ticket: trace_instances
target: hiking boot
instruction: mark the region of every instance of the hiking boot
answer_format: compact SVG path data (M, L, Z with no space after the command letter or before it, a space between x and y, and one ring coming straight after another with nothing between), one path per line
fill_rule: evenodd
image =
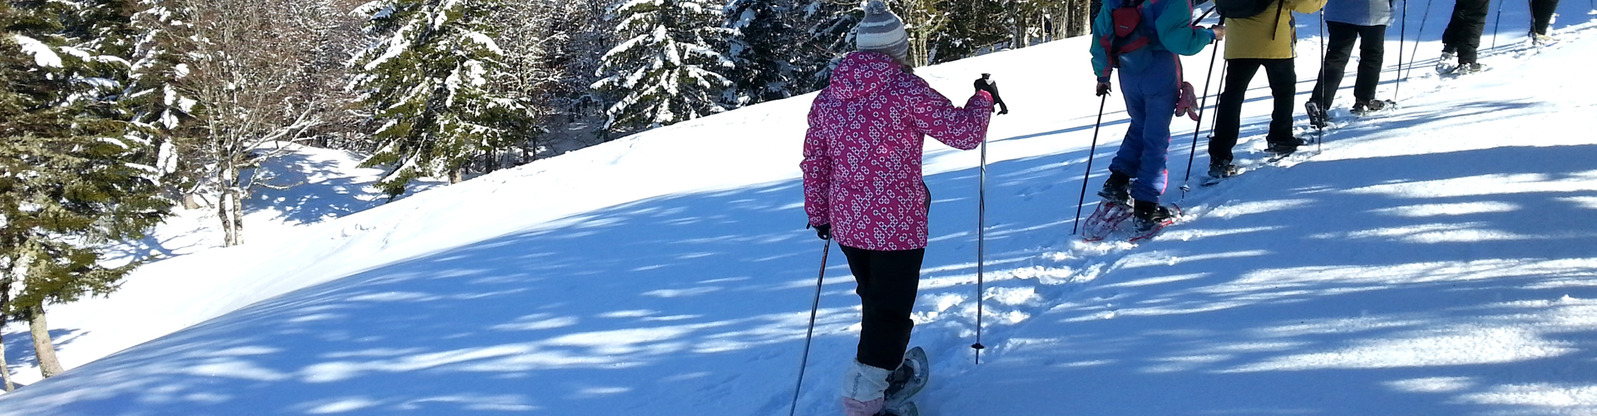
M1167 224L1172 221L1175 215L1168 207L1158 204L1157 202L1136 200L1134 210L1134 227L1137 232L1147 232L1159 226Z
M1363 114L1383 110L1386 106L1386 102L1382 100L1366 100L1355 103L1351 111L1356 114Z
M1485 70L1485 66L1477 62L1470 62L1468 63L1462 63L1452 72L1455 74L1461 75L1477 73Z
M1231 164L1229 160L1224 160L1220 161L1211 161L1208 172L1208 176L1211 178L1224 178L1232 176L1236 174L1237 170L1236 166Z
M1317 128L1325 128L1328 124L1328 113L1320 104L1313 101L1305 102L1305 108L1311 125Z
M1544 34L1540 34L1532 33L1531 38L1533 46L1545 46L1554 43L1555 39L1549 36Z
M1284 155L1294 153L1298 147L1310 143L1306 140L1292 137L1289 138L1270 142L1264 151Z
M1126 204L1131 199L1130 194L1130 176L1119 172L1111 171L1111 175L1105 182L1102 189L1098 193L1098 195L1108 201Z

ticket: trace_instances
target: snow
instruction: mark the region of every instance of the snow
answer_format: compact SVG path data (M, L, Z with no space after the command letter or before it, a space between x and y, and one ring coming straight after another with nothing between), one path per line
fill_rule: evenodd
M64 65L61 57L54 52L50 47L39 41L30 37L18 34L14 34L14 38L21 47L24 52L32 55L35 59L36 65L43 68L60 68Z
M1192 150L1194 121L1175 122L1167 200L1184 206L1191 218L1145 243L1084 243L1069 234L1089 158L1094 191L1128 121L1118 96L1109 98L1100 132L1085 39L1072 39L916 70L935 87L962 103L975 76L988 71L1003 84L1012 113L994 118L987 151L985 257L976 269L979 153L928 145L924 167L935 202L912 343L928 349L934 381L916 400L931 415L1087 414L1092 415L1318 414L1333 415L1558 415L1597 414L1597 222L1597 138L1583 132L1597 99L1588 71L1597 30L1584 5L1565 2L1556 45L1540 52L1525 47L1524 25L1505 19L1498 48L1482 55L1489 72L1453 79L1436 78L1423 59L1401 86L1400 109L1344 124L1304 158L1181 194L1189 150L1200 175L1207 162L1202 141ZM834 247L822 268L821 243L805 228L797 166L810 94L677 124L382 204L370 185L382 172L353 168L354 155L300 148L277 169L304 175L303 186L260 194L247 220L247 246L215 250L216 226L187 211L129 253L162 252L111 296L52 307L49 317L67 373L39 382L24 324L5 328L7 361L27 388L0 397L0 415L317 414L774 415L789 411L820 271L820 304L797 415L838 415L838 380L857 343L858 303L844 258ZM1260 158L1269 102L1263 79L1256 79L1244 112L1243 160ZM1297 61L1301 104L1318 68L1312 53ZM1392 97L1398 45L1390 45L1380 98ZM1416 48L1434 56L1443 25L1429 25ZM1300 53L1316 48L1314 19L1302 18ZM1186 58L1187 79L1200 83L1209 55ZM1353 77L1346 78L1334 113L1347 120ZM972 353L982 309L980 365ZM1504 11L1523 18L1525 4L1504 3Z

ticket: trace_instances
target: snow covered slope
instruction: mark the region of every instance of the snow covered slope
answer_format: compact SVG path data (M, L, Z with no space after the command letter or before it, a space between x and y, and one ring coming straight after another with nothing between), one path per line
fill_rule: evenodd
M1557 46L1539 51L1524 49L1523 27L1505 24L1486 73L1451 80L1429 75L1445 11L1432 10L1416 66L1401 88L1402 109L1326 134L1323 153L1290 165L1263 169L1183 196L1174 186L1165 198L1189 208L1190 220L1141 245L1084 243L1069 235L1088 159L1096 188L1127 122L1117 97L1112 96L1092 155L1096 111L1084 39L1072 39L918 70L944 93L962 101L978 73L993 72L1013 113L995 118L988 151L982 342L990 346L975 365L977 153L929 145L926 174L935 199L913 341L933 356L934 381L917 401L931 415L1093 414L1531 415L1597 414L1597 224L1597 136L1588 131L1597 96L1590 74L1597 37L1583 5L1565 1ZM358 213L299 226L239 247L183 255L143 267L112 297L56 307L50 315L68 373L0 397L0 415L169 415L316 414L786 415L794 392L823 246L804 226L797 166L809 95L685 123L419 194ZM857 301L845 262L835 248L827 265L814 344L797 409L803 415L839 415L837 379L857 340ZM1245 105L1243 157L1259 157L1268 99ZM1300 103L1313 81L1317 26L1301 15ZM25 331L13 325L5 335L8 362L23 376L36 377ZM1181 184L1195 122L1177 122L1171 158L1172 184ZM1381 98L1393 94L1398 47L1390 47ZM1187 59L1188 79L1199 83L1208 52ZM1524 5L1507 4L1505 22L1525 16ZM1206 166L1201 139L1194 165ZM1249 98L1266 96L1260 79Z

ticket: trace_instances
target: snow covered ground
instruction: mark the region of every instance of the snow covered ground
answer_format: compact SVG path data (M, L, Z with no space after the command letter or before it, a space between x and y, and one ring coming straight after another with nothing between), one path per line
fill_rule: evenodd
M1506 4L1497 46L1482 58L1492 71L1447 80L1430 73L1450 3L1434 7L1417 47L1411 33L1404 48L1421 58L1400 88L1402 108L1376 118L1350 121L1324 138L1323 152L1283 166L1264 168L1212 187L1181 193L1195 122L1176 123L1168 201L1186 206L1191 218L1144 244L1084 243L1069 235L1089 158L1094 191L1127 123L1118 98L1112 96L1092 155L1097 106L1083 38L919 69L935 86L960 102L978 73L993 72L1013 113L995 118L988 149L982 342L989 347L976 365L978 153L929 145L925 169L935 202L913 341L933 357L933 383L916 401L931 415L1286 415L1597 415L1597 138L1588 130L1597 99L1592 73L1597 30L1585 3L1564 1L1556 46L1538 51L1525 47L1526 5ZM288 162L315 182L262 197L274 207L254 212L247 246L209 250L203 218L176 219L151 240L168 258L140 269L112 297L53 307L49 316L68 373L39 382L24 326L5 328L7 360L27 387L0 397L0 415L484 414L601 415L778 415L790 410L823 246L805 229L797 167L808 101L805 96L675 125L379 205L362 187L371 173L347 173L349 156L307 150ZM843 257L833 247L821 289L820 312L797 414L838 415L838 376L854 352L858 304ZM1245 113L1241 158L1260 158L1269 105L1263 79L1256 79ZM1317 72L1317 18L1300 16L1299 107ZM1380 98L1394 95L1399 47L1393 39ZM1187 77L1201 86L1207 52L1186 60ZM1342 117L1351 98L1351 76L1338 97ZM1199 139L1194 177L1208 163ZM1410 31L1422 21L1418 4L1409 9Z

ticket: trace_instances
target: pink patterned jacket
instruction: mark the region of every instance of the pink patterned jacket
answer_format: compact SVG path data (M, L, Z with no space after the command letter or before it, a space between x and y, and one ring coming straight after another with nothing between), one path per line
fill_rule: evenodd
M808 117L809 123L800 166L803 172L806 211L810 225L831 225L831 233L840 245L869 250L890 251L924 248L927 244L929 195L922 178L922 151L926 134L963 151L977 147L985 138L994 105L990 94L977 91L961 109L919 77L908 72L888 55L875 52L855 52L844 58L833 71L829 85L815 99Z

